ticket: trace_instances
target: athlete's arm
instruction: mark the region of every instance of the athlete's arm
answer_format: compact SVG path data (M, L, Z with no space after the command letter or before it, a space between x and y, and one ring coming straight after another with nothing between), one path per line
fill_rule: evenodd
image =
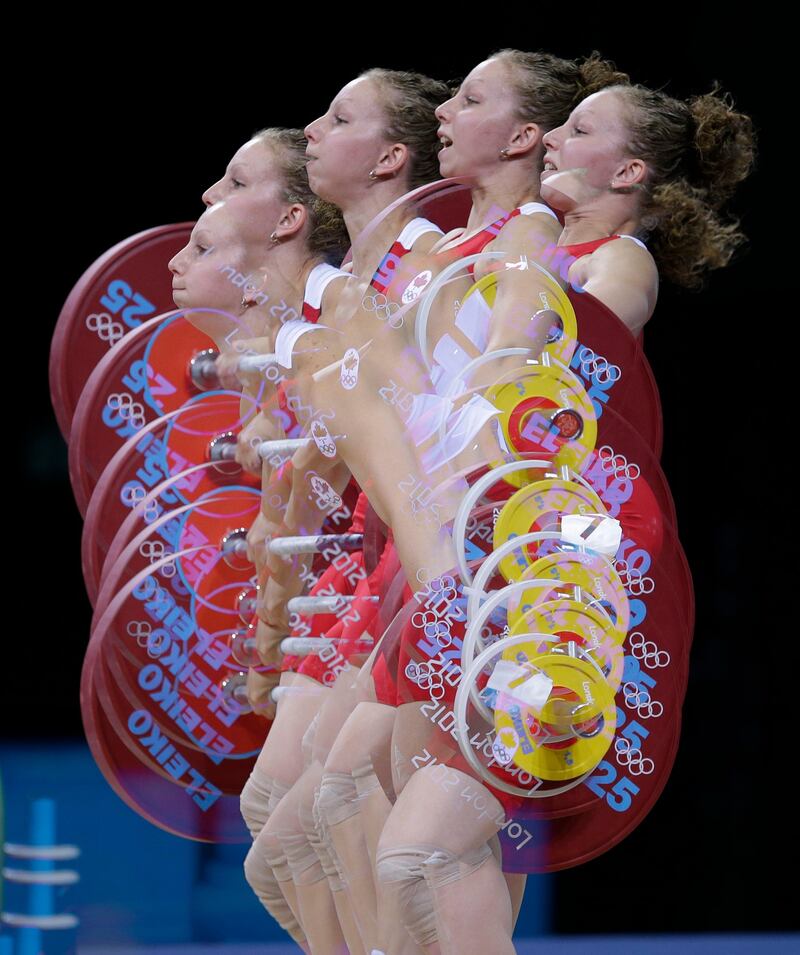
M589 256L583 270L582 289L600 301L619 317L634 335L638 335L653 313L658 293L658 273L653 259L649 252L632 241L617 240L603 244Z

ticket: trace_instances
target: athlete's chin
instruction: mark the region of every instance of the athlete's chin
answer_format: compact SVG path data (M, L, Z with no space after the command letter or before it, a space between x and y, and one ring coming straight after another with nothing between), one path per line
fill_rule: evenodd
M460 175L458 168L458 158L452 155L452 147L445 147L438 153L439 168L442 178L449 178Z
M570 212L575 205L575 200L570 196L568 192L558 188L558 176L554 176L552 184L547 180L542 181L540 188L540 196L543 201L554 210L561 212Z
M325 181L324 176L320 176L316 168L317 160L310 161L306 168L309 186L314 194L325 201L334 202L331 197L330 190Z

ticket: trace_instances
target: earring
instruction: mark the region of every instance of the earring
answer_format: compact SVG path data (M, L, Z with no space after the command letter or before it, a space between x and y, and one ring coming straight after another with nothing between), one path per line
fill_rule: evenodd
M270 235L270 239L273 244L278 244L279 240L275 231L272 231L274 232Z
M502 148L499 155L501 160L506 160L509 158L508 155L509 151L508 147Z
M241 310L246 310L256 303L252 300L247 300L243 294L240 306Z
M378 177L376 174L374 169L372 169L369 173L369 179L372 181L377 181Z

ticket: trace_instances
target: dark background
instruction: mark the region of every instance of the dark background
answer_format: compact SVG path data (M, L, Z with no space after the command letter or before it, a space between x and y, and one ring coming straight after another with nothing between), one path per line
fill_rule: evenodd
M50 52L47 92L26 111L28 157L16 157L6 180L7 198L23 197L30 260L16 329L26 357L16 379L24 392L10 403L9 433L24 436L8 445L17 475L6 503L14 518L7 530L16 555L6 597L14 612L6 638L8 669L3 691L3 737L80 737L79 673L91 615L80 572L80 521L67 480L67 453L48 402L47 361L49 342L61 305L75 282L96 257L124 237L149 227L198 217L202 190L219 177L234 150L264 125L302 126L323 112L339 87L370 66L419 70L444 79L459 78L493 50L508 46L576 56L598 49L638 81L684 96L707 90L717 78L755 122L761 138L758 167L732 204L752 242L730 268L712 275L704 292L692 295L664 286L646 337L646 349L661 390L665 423L663 465L675 497L682 541L695 577L697 618L679 754L666 790L646 820L616 850L557 877L555 928L562 932L763 931L800 929L789 887L797 844L780 807L797 749L788 706L796 691L791 667L793 634L783 621L794 587L776 548L794 520L788 450L795 425L791 401L778 397L782 379L790 377L792 315L781 305L790 295L791 256L773 234L784 209L766 112L775 82L768 47L749 27L729 31L716 13L693 14L690 24L668 20L646 29L641 10L615 10L589 19L580 11L548 5L548 20L540 22L525 9L504 9L505 28L458 12L435 24L424 10L408 15L389 8L367 14L319 23L306 12L282 25L267 11L259 22L225 10L190 44L177 27L115 36L99 46L65 44Z

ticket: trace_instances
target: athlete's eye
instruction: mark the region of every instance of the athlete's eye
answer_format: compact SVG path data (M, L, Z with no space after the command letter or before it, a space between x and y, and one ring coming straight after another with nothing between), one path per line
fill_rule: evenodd
M478 100L473 97L469 96L465 96L465 102L473 104L479 102Z
M348 122L343 118L337 114L335 115L334 116L334 120L336 124L340 124Z
M236 189L244 187L246 185L235 177L231 179L232 186Z
M200 253L204 253L208 251L208 247L206 247L196 242L195 247Z
M582 134L586 134L586 130L582 128L575 126L573 132L578 135Z

